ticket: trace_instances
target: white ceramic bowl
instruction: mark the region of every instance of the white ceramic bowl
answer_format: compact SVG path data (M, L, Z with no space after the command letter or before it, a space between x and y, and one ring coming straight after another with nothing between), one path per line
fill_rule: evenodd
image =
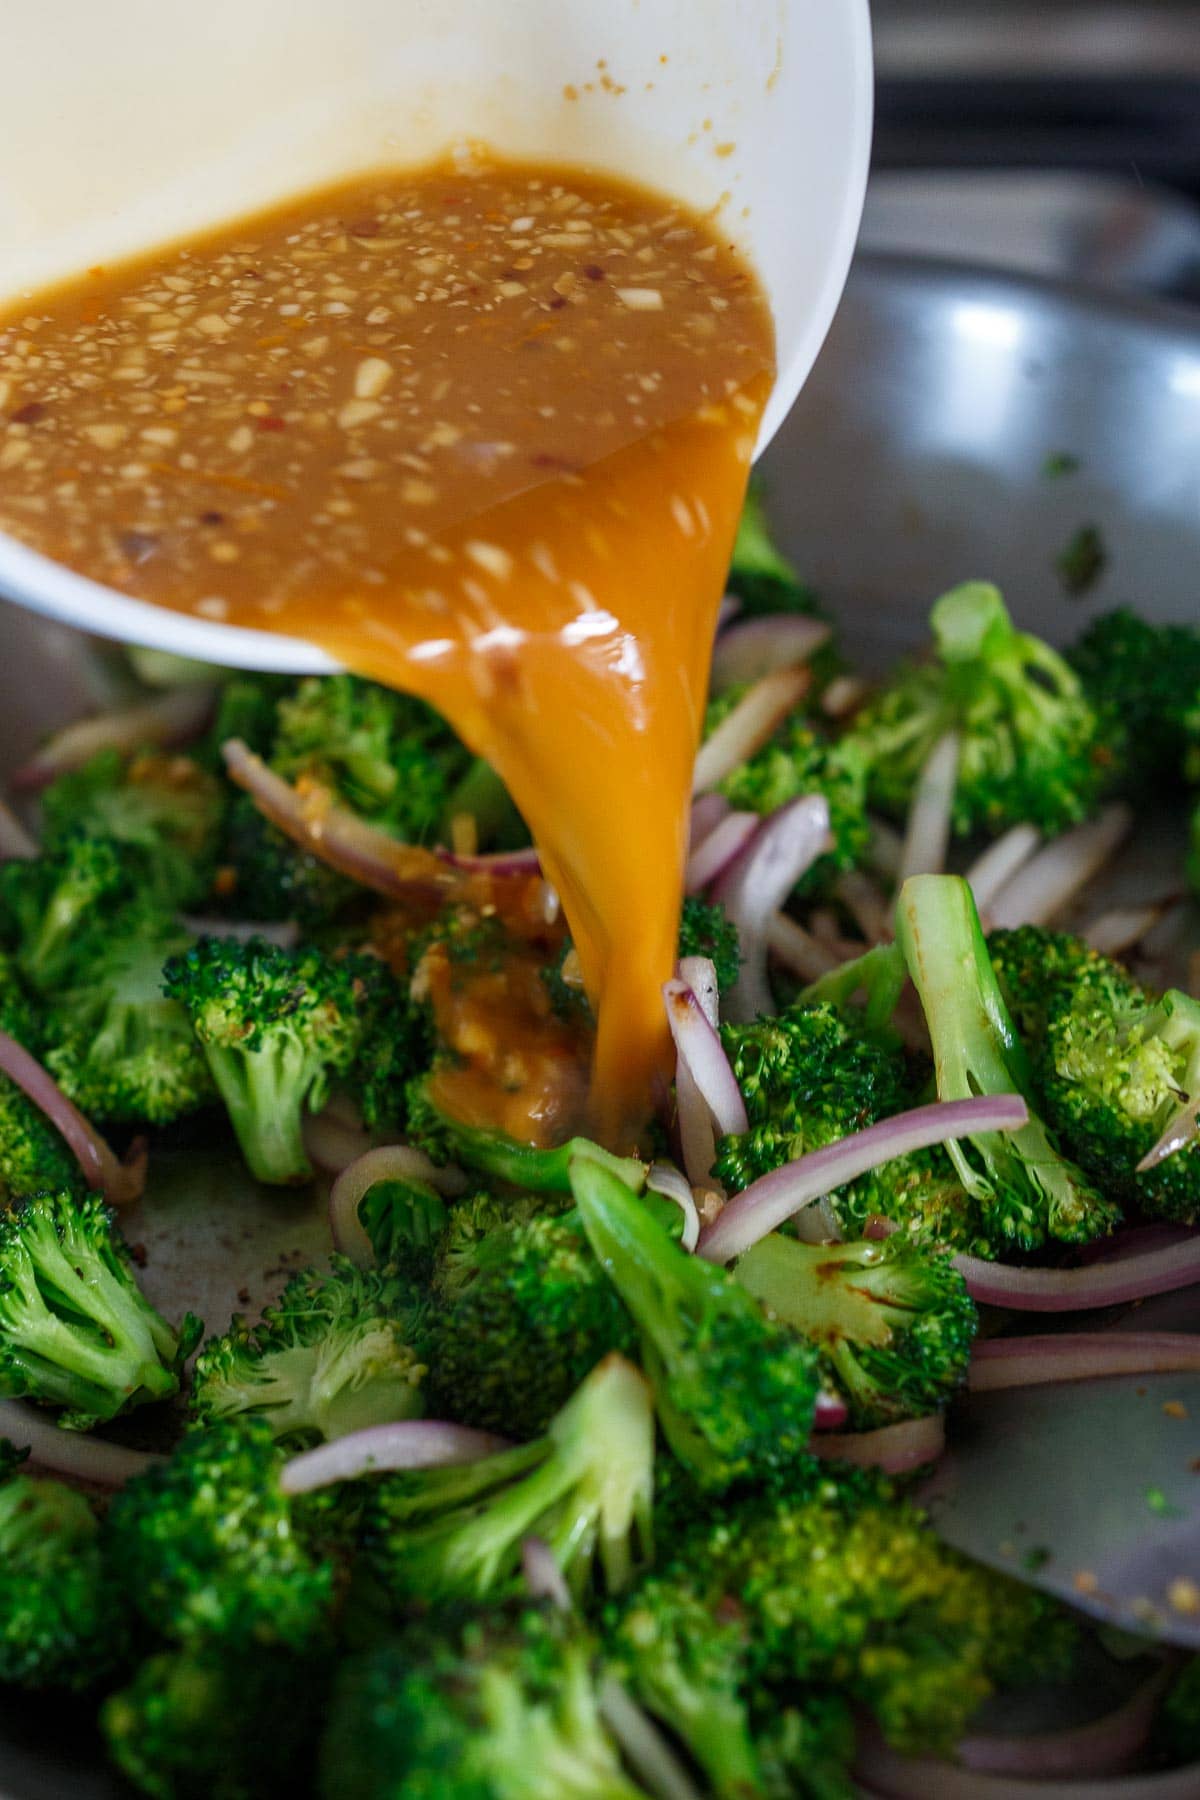
M769 442L806 378L831 322L849 267L864 197L871 135L872 79L868 0L336 0L206 0L201 7L156 0L42 0L5 18L5 65L20 76L8 84L0 181L0 301L370 168L418 163L469 140L514 156L590 165L667 190L699 208L716 207L764 281L776 321L779 376L759 445ZM189 618L119 595L0 535L0 595L94 632L228 665L301 672L334 666L309 644Z

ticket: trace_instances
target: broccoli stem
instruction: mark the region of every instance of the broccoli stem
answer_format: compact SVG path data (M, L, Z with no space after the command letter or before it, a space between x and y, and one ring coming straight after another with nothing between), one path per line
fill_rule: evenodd
M878 944L863 954L830 971L804 990L800 996L800 1004L809 1005L828 1003L843 1012L861 991L865 996L863 1022L868 1031L878 1031L887 1027L894 1013L908 976L903 955L898 944Z
M208 1042L203 1045L213 1079L224 1102L249 1169L258 1180L274 1185L301 1185L312 1179L312 1168L304 1146L302 1128L305 1102L314 1100L323 1074L322 1063L302 1041L285 1039L259 1051L246 1051Z
M571 1165L580 1159L604 1169L636 1193L641 1193L647 1173L644 1165L635 1159L618 1157L589 1140L577 1137L554 1149L540 1149L484 1128L468 1127L443 1116L451 1155L472 1169L526 1191L536 1193L571 1193Z

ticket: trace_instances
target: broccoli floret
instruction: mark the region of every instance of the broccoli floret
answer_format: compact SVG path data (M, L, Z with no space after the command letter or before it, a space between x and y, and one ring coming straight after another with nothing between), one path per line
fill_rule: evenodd
M265 923L295 920L307 933L321 931L346 915L355 902L363 903L363 891L347 878L299 846L264 817L248 794L234 794L228 808L217 886L232 917Z
M227 1334L208 1340L196 1361L191 1396L192 1417L203 1425L246 1414L265 1419L277 1440L298 1447L378 1424L418 1417L423 1410L422 1384L427 1369L412 1344L423 1332L422 1309L406 1285L384 1271L363 1272L339 1256L328 1273L309 1269L292 1277L277 1302L254 1328L236 1315Z
M7 945L13 949L18 970L37 995L48 998L88 978L93 956L106 944L112 915L133 898L138 888L129 855L111 840L74 832L53 853L28 861L14 860L0 865L0 925Z
M202 1328L189 1314L177 1334L150 1305L135 1284L129 1256L101 1199L42 1193L0 1215L0 1391L8 1396L26 1397L67 1409L58 1423L82 1430L138 1405L171 1396L179 1389L179 1370Z
M742 960L737 928L726 916L724 908L718 903L709 903L698 897L688 896L683 903L678 944L678 958L703 957L713 962L719 990L724 994L735 985Z
M780 1705L776 1696L765 1696L759 1712L762 1722L756 1735L764 1790L771 1800L855 1800L860 1791L851 1777L856 1748L856 1731L852 1709L841 1694L805 1686L802 1704Z
M643 1359L667 1443L704 1486L722 1490L738 1480L804 1467L818 1384L817 1354L806 1341L767 1319L751 1297L726 1272L682 1250L659 1219L619 1178L595 1161L576 1158L571 1170L574 1193L589 1241L641 1332Z
M334 1595L334 1566L314 1553L278 1480L283 1458L266 1420L251 1418L188 1432L170 1459L134 1476L114 1499L105 1525L111 1563L147 1624L168 1641L187 1644L210 1637L298 1648L323 1638Z
M963 1278L946 1258L924 1251L899 1232L885 1240L813 1245L773 1232L758 1242L737 1263L734 1274L770 1315L803 1334L820 1348L824 1375L846 1399L854 1426L866 1429L930 1413L946 1405L965 1380L978 1319Z
M319 1793L327 1800L400 1800L401 1795L460 1800L646 1800L641 1789L623 1773L619 1753L602 1720L594 1644L574 1620L528 1607L519 1611L442 1614L343 1666L320 1762Z
M1046 1117L1069 1151L1099 1182L1149 1215L1185 1224L1200 1223L1200 1144L1193 1121L1200 1108L1200 1002L1175 989L1155 999L1116 964L1095 955L1061 985L1049 1011L1044 1042L1036 1066ZM1137 1173L1137 1165L1174 1124L1179 1124L1183 1146L1147 1171Z
M1165 1757L1171 1761L1185 1766L1200 1761L1200 1656L1191 1656L1174 1680L1163 1701L1156 1731L1156 1740Z
M640 1191L645 1179L645 1167L635 1159L615 1157L589 1140L575 1137L552 1149L543 1149L521 1142L493 1129L464 1125L439 1109L432 1098L429 1080L422 1076L410 1085L407 1096L409 1141L440 1165L451 1161L495 1181L538 1194L565 1194L571 1192L570 1167L579 1157L594 1160Z
M907 1104L908 1076L902 1055L875 1033L855 1026L833 1003L808 1004L802 999L775 1017L722 1027L722 1040L746 1104L749 1131L720 1140L713 1174L731 1189L738 1191L776 1168L899 1111Z
M748 1616L753 1675L770 1685L835 1683L848 1700L874 1714L888 1739L904 1752L949 1751L977 1707L999 1682L1062 1680L1074 1654L1077 1636L1056 1601L968 1561L941 1544L921 1515L879 1483L826 1481L811 1497L798 1502L791 1496L743 1505L692 1534L671 1574L698 1587L710 1606L740 1605Z
M605 1654L623 1686L682 1742L693 1762L703 1771L710 1792L720 1800L748 1800L766 1793L749 1719L747 1620L743 1610L733 1606L713 1612L692 1585L650 1575L627 1603L610 1605L606 1618Z
M87 1689L117 1669L129 1650L129 1628L124 1600L102 1556L96 1517L84 1495L60 1482L13 1472L21 1459L10 1444L2 1444L6 1466L0 1479L0 1680L30 1689Z
M109 921L109 932L74 985L61 991L47 1006L47 1031L52 1045L45 1057L47 1068L67 1094L87 1114L113 1123L163 1125L212 1103L217 1098L207 1064L184 1008L163 993L163 969L169 958L185 952L192 938L152 902L132 901Z
M952 730L959 734L960 750L952 825L960 835L979 829L995 834L1016 823L1029 822L1052 834L1087 817L1103 788L1108 766L1095 713L1071 667L1044 642L1015 628L997 589L985 583L970 583L942 597L931 612L935 660L904 669L857 717L849 735L867 759L869 800L893 816L904 817L921 774L937 742Z
M366 1530L371 1560L386 1588L399 1599L482 1598L506 1591L518 1571L522 1542L530 1535L543 1537L572 1587L583 1591L598 1573L611 1593L623 1589L649 1552L654 1453L653 1411L650 1394L638 1370L612 1355L595 1368L540 1439L463 1466L384 1479L367 1502Z
M1032 1074L996 981L969 886L960 877L931 875L911 878L902 889L897 908L897 936L924 1010L934 1055L938 1094L943 1101L1015 1092L1025 1097L1031 1108L1028 1123L1017 1132L978 1134L949 1143L948 1152L966 1190L978 1200L988 1235L998 1244L1030 1252L1048 1241L1088 1242L1110 1231L1120 1216L1118 1209L1060 1150L1036 1111Z
M995 1259L998 1249L987 1234L985 1218L977 1198L966 1190L945 1148L939 1145L927 1150L911 1153L882 1165L830 1196L828 1201L845 1237L862 1237L870 1219L886 1219L897 1225L911 1241L931 1250L970 1254L980 1258Z
M859 741L852 734L836 744L823 740L798 711L785 720L769 741L721 782L720 791L736 809L767 815L799 797L820 793L828 801L833 850L817 859L798 884L797 893L804 898L824 892L837 874L862 864L869 844L870 828L866 812L867 762ZM710 704L706 726L710 732L742 695L735 688Z
M469 1255L452 1253L454 1297L432 1320L429 1337L430 1413L522 1440L540 1435L587 1374L608 1352L636 1355L634 1329L609 1280L592 1253L577 1214L563 1217L535 1216L522 1223L503 1224L475 1241Z
M84 767L59 777L43 794L44 846L51 853L77 835L109 839L127 848L136 863L141 881L166 907L195 905L208 895L212 882L224 808L222 789L215 776L192 757L148 752L127 759L114 749L100 751Z
M258 1646L243 1647L222 1642L160 1652L143 1663L128 1686L105 1700L99 1720L111 1757L124 1776L152 1800L269 1800L307 1790L330 1675L324 1661L287 1655L276 1645L266 1655Z
M268 759L273 770L291 783L313 780L332 790L348 807L407 842L423 843L435 839L451 793L470 765L471 757L441 718L424 702L347 674L303 679L277 705L276 728Z
M745 500L732 555L727 586L738 598L746 616L786 612L820 615L823 611L814 593L801 582L795 569L776 547L772 538L760 488L752 484Z
M1029 1055L1034 1056L1044 1036L1050 1008L1063 986L1071 983L1080 971L1103 961L1081 938L1028 924L1014 929L992 931L987 938L988 954L1008 1012Z
M358 1217L370 1241L376 1265L394 1270L406 1283L422 1292L428 1290L449 1219L446 1201L428 1182L392 1177L372 1183L358 1204Z
M40 1108L34 1105L9 1077L0 1075L0 1192L9 1199L47 1191L81 1191L83 1184L77 1160ZM43 1056L45 1033L44 1020L24 991L13 957L0 950L0 1028L34 1056Z
M1160 783L1179 780L1187 742L1187 717L1200 695L1200 633L1193 626L1153 624L1122 608L1094 620L1068 655L1100 720L1108 785L1136 795L1155 792Z
M398 985L376 958L352 956L337 959L311 947L288 951L264 941L206 938L166 964L163 990L187 1010L250 1169L262 1181L281 1185L307 1181L313 1174L301 1139L304 1114L322 1108L333 1080L358 1078L358 1097L372 1122L382 1114L389 1089L398 1094L408 1047L404 1034L409 1013Z
M565 1196L547 1196L513 1190L498 1192L483 1190L457 1199L448 1213L447 1223L437 1243L428 1283L433 1298L443 1306L453 1306L475 1279L493 1236L569 1210Z

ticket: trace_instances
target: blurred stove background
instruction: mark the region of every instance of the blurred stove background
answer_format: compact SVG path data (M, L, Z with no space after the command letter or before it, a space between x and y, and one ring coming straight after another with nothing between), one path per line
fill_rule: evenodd
M875 166L863 230L863 247L952 257L1162 295L1200 305L1200 0L872 0L879 85Z

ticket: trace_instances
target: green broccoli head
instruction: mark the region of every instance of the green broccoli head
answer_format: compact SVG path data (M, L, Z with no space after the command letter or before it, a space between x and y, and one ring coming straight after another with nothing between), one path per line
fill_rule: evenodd
M843 1695L831 1689L805 1687L802 1703L779 1705L774 1696L764 1697L759 1707L758 1752L767 1800L854 1800L859 1791L851 1775L856 1751L856 1730L853 1710Z
M942 597L931 611L934 659L905 669L857 716L850 735L867 761L869 799L892 816L904 817L919 778L937 742L952 730L959 734L960 755L953 811L954 830L962 834L981 829L993 834L1025 821L1053 834L1087 816L1103 790L1109 766L1094 710L1067 662L1042 641L1015 628L997 589L985 583L969 583Z
M186 1644L217 1638L236 1644L284 1645L293 1650L320 1641L326 1632L334 1594L334 1566L314 1553L279 1482L282 1457L267 1421L252 1417L188 1432L170 1458L133 1477L113 1500L106 1523L107 1546L113 1567L147 1624L167 1641Z
M1094 619L1068 656L1099 719L1108 786L1130 794L1157 797L1157 784L1179 780L1188 744L1190 714L1200 696L1200 632L1190 625L1156 625L1123 608Z
M100 1713L100 1725L112 1760L133 1785L152 1800L274 1800L307 1789L327 1692L329 1672L321 1658L288 1655L277 1645L266 1655L258 1645L203 1643L154 1654L139 1667L129 1685L106 1698Z
M796 569L774 545L760 487L752 483L745 499L734 546L728 578L728 587L737 597L746 616L791 612L820 615L822 610L814 593L801 582Z
M1072 1155L1098 1180L1149 1215L1185 1224L1200 1223L1200 1141L1190 1132L1194 1109L1200 1106L1200 1002L1175 989L1155 999L1117 965L1095 956L1061 987L1049 1013L1043 1049L1036 1065L1047 1117ZM1177 1119L1185 1124L1183 1147L1141 1174L1136 1167Z
M590 1243L641 1333L643 1359L665 1436L673 1451L707 1488L723 1489L738 1481L804 1466L818 1387L818 1360L814 1347L770 1319L726 1272L682 1250L661 1221L618 1177L593 1160L577 1159L572 1165L573 1191Z
M411 1289L389 1272L359 1270L339 1256L328 1271L306 1270L292 1277L275 1306L252 1328L238 1315L225 1335L208 1340L197 1359L192 1384L191 1417L204 1425L243 1415L263 1418L278 1441L297 1447L334 1438L362 1428L421 1416L426 1365L412 1345L423 1333L422 1308Z
M871 836L866 810L867 762L858 740L851 734L836 744L823 739L806 720L802 711L795 711L765 745L724 779L719 790L736 809L767 815L798 798L821 793L828 801L833 850L818 858L799 883L797 893L810 898L826 891L837 874L863 863ZM706 728L710 733L744 692L733 688L709 705Z
M319 932L348 917L354 907L364 904L363 889L298 845L263 817L249 794L237 793L229 801L217 883L224 909L235 918L263 923L295 921L308 933Z
M377 959L357 956L333 957L311 946L288 951L257 938L249 940L207 938L169 960L164 970L164 992L186 1009L251 1171L262 1181L278 1184L304 1182L312 1173L301 1137L304 1114L322 1108L336 1077L351 1083L361 1070L360 1093L377 1117L389 1086L397 1087L405 1047L392 1041L387 1027L409 1017L397 985Z
M128 1253L101 1199L60 1193L34 1195L0 1217L0 1392L67 1409L58 1423L83 1430L140 1404L169 1397L179 1390L179 1370L202 1328L190 1315L176 1333L148 1302L136 1285Z
M65 836L52 853L29 861L13 860L0 865L0 926L7 946L12 950L21 976L40 997L47 998L87 980L94 957L106 945L111 919L138 894L137 874L128 851L111 839L88 835L77 830Z
M0 1077L0 1191L9 1200L47 1191L82 1191L83 1184L78 1162L40 1108L34 1105L9 1077ZM36 1057L44 1056L45 1022L25 992L12 956L0 951L0 1028Z
M388 1592L400 1600L482 1599L509 1591L519 1571L522 1542L531 1535L543 1537L571 1586L581 1593L597 1578L613 1593L624 1589L649 1552L654 1458L653 1412L650 1394L639 1372L618 1356L609 1356L593 1370L539 1440L465 1465L388 1478L373 1489L367 1504L366 1531L371 1562Z
M127 759L114 749L105 749L78 770L60 776L42 795L43 843L50 853L76 836L106 838L124 847L136 865L143 889L168 907L194 905L206 899L212 883L224 809L223 790L215 775L189 756L148 752Z
M991 1240L1029 1252L1048 1241L1087 1242L1110 1232L1120 1215L1117 1206L1064 1154L1035 1110L1033 1074L1004 1002L988 953L969 886L959 876L916 876L903 886L897 908L897 936L923 1007L933 1050L938 1094L943 1101L1016 1092L1030 1104L1029 1122L1017 1132L976 1134L950 1143L947 1149L965 1189L978 1201Z
M186 952L191 936L153 902L132 901L111 920L105 943L97 945L86 972L47 1003L47 1068L65 1092L87 1115L118 1124L162 1126L212 1103L217 1098L207 1064L184 1008L163 993L163 969L169 958Z
M0 1480L0 1680L28 1689L89 1689L114 1672L129 1653L130 1635L126 1603L101 1554L98 1522L85 1496L60 1482L12 1472L17 1453L5 1442L7 1468Z
M577 1215L541 1216L500 1224L472 1242L459 1236L443 1248L454 1297L432 1319L429 1340L431 1413L522 1440L541 1435L587 1374L608 1352L635 1355L635 1332L621 1301L593 1254Z
M1070 984L1083 969L1100 966L1104 960L1082 939L1043 927L1029 925L994 931L987 936L987 951L1002 995L1020 1039L1032 1055L1044 1036L1049 1012L1063 986Z
M713 962L719 991L726 993L735 985L742 961L737 928L727 917L723 906L718 903L710 903L696 896L687 896L683 903L678 943L678 958L701 957Z
M988 1220L978 1199L965 1188L945 1148L941 1145L886 1162L828 1198L829 1204L845 1237L861 1237L872 1219L890 1220L914 1243L930 1250L994 1259L1007 1244L1002 1234L998 1243L988 1235Z
M846 1399L855 1428L870 1428L928 1414L946 1405L965 1380L978 1321L975 1307L960 1274L945 1257L923 1250L901 1232L879 1242L808 1244L775 1232L762 1239L737 1263L734 1275L768 1313L812 1341L820 1349L825 1377Z
M623 1773L619 1753L602 1720L596 1648L583 1627L571 1618L526 1606L478 1613L455 1610L409 1626L403 1635L344 1665L339 1678L321 1758L318 1788L325 1800L392 1800L398 1795L454 1796L456 1800L646 1800L641 1790Z
M746 1104L749 1131L720 1140L713 1174L735 1192L778 1167L899 1111L907 1104L908 1076L902 1053L876 1035L859 1028L832 1003L807 1004L802 999L775 1017L722 1027L722 1039Z

